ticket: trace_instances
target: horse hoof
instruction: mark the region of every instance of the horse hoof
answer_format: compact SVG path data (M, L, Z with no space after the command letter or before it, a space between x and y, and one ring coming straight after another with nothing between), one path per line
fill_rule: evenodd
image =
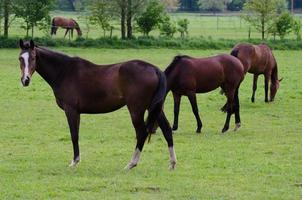
M235 133L241 126L241 123L236 123L234 130Z
M77 160L72 160L70 164L69 163L69 167L76 167L77 165L80 161L80 159L75 159Z
M228 127L224 127L222 130L222 133L226 133L224 132L228 131L229 128Z
M177 126L173 126L172 130L175 131L179 128Z
M130 170L138 165L134 163L132 163L131 162L123 168L126 170Z
M172 170L170 171L175 170L176 166L176 162L175 161L171 161L170 163L169 170Z
M251 98L251 102L254 103L255 103L255 99L253 98Z
M201 129L197 129L196 132L198 134L202 133L201 132Z

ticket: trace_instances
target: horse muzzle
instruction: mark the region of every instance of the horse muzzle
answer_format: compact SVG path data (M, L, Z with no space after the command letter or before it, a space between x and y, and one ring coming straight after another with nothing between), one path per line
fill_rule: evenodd
M30 77L26 76L27 77L21 78L21 82L24 87L27 87L29 85L30 81Z

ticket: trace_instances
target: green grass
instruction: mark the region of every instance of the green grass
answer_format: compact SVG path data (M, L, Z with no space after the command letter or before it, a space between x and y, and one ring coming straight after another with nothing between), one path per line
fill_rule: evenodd
M159 132L153 136L150 144L146 144L139 164L134 170L126 172L122 169L129 161L135 145L135 134L126 108L105 115L82 115L80 134L80 146L82 161L76 169L67 167L72 157L72 148L68 128L64 114L56 105L51 89L38 74L34 74L30 87L24 89L20 83L20 72L18 61L19 50L3 48L0 52L0 157L0 199L202 199L302 199L302 182L301 109L302 103L301 80L302 68L301 51L274 51L279 64L280 77L285 77L274 103L264 104L263 77L259 78L259 84L255 104L250 102L252 76L248 74L240 89L242 128L236 133L231 131L223 136L220 132L226 116L218 110L225 102L225 98L216 90L208 94L198 94L198 103L204 127L201 135L195 134L196 124L188 100L183 98L181 106L179 130L174 136L175 148L178 159L177 170L168 172L168 150L163 136ZM127 49L122 50L100 49L61 48L60 51L85 58L97 63L113 63L135 58L139 58L155 64L164 69L176 54L188 54L194 56L206 56L228 51L209 50L205 51L193 50L147 49L143 50ZM173 102L170 94L165 104L165 110L170 121L174 118L172 114ZM232 128L234 122L232 117Z
M190 37L200 37L218 39L222 38L229 39L248 39L248 35L249 25L237 15L213 16L203 16L198 13L174 13L170 14L172 18L175 23L180 19L186 18L190 21L189 28L188 32ZM84 19L80 17L86 13L71 12L53 11L51 14L52 17L57 16L61 16L69 18L73 18L78 21L83 32L83 37L96 38L103 37L102 29L94 25L90 25L89 32ZM21 29L20 26L25 24L22 19L17 19L12 23L10 31L10 35L16 37L24 37L26 33L25 30ZM110 24L115 27L112 35L120 37L120 26L118 20L114 20ZM261 39L261 33L252 27L251 28L251 39ZM36 28L35 31L35 37L41 37L46 35L46 33ZM63 38L65 31L61 29L59 29L56 36L53 38ZM159 36L159 30L155 30L150 33L151 36ZM134 29L134 36L141 36L142 34L137 31L137 29ZM296 39L295 35L292 33L285 38ZM180 37L180 33L176 33L174 37ZM46 32L49 36L50 30ZM298 14L297 17L302 18ZM76 30L74 34L76 35Z

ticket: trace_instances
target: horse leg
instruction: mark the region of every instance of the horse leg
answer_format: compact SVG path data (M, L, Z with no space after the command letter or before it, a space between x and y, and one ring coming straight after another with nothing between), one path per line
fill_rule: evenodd
M270 77L268 73L267 72L264 76L265 91L265 102L268 103L269 102L268 99L268 93L269 83Z
M235 126L234 131L236 131L240 128L241 124L240 115L240 106L238 93L239 89L238 87L235 92L234 103L235 120Z
M72 167L75 166L80 162L79 148L78 142L79 136L80 114L76 112L78 111L71 108L67 108L66 110L65 108L65 112L69 126L71 136L73 147L74 155L73 160L72 160L70 165L68 165Z
M64 39L69 31L68 27L65 32Z
M178 124L179 112L181 99L181 95L177 94L178 93L173 92L174 104L174 121L172 130L176 131L178 128Z
M73 33L74 29L71 29L71 37L73 40Z
M256 74L254 74L253 83L253 91L252 95L251 100L254 104L255 101L255 93L257 89L257 85L258 75Z
M190 94L189 93L188 97L191 104L192 110L196 119L197 123L197 126L196 133L200 133L201 132L202 124L199 114L197 103L196 96L196 94L194 93Z
M226 120L224 126L222 130L222 133L226 132L229 128L230 119L232 114L234 110L234 90L229 90L231 91L227 91L226 95L227 97L227 115Z
M136 112L128 107L131 115L132 122L136 132L136 136L137 142L135 150L131 160L127 166L126 165L125 169L131 169L136 166L138 162L146 139L148 135L146 127L144 120L144 112Z
M158 118L158 124L163 133L164 136L167 142L169 151L170 159L170 170L174 170L177 162L176 156L173 145L173 140L172 131L169 123L163 111L162 111Z

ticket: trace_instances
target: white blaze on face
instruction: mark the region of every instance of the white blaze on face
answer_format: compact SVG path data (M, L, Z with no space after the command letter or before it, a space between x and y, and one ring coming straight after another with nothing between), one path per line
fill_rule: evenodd
M24 69L24 75L23 77L24 81L25 81L27 77L30 77L29 70L29 53L27 52L24 53L20 56L23 58L25 66Z

